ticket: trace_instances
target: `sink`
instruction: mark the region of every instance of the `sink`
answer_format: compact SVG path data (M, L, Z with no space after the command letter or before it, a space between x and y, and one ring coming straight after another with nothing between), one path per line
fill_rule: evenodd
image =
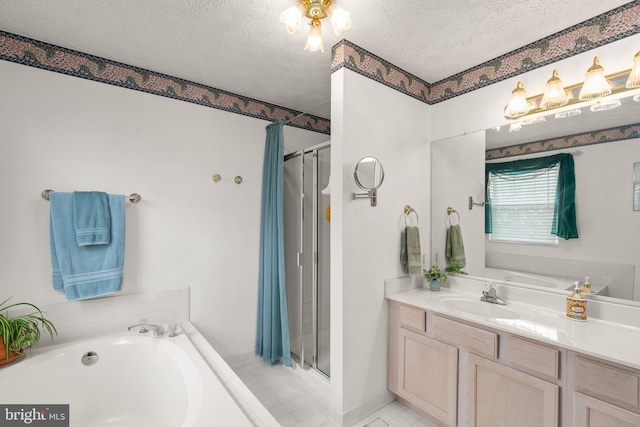
M518 312L506 306L480 301L479 296L477 301L469 298L457 297L446 297L439 300L442 305L450 309L470 314L494 318L505 319L516 319L520 317Z

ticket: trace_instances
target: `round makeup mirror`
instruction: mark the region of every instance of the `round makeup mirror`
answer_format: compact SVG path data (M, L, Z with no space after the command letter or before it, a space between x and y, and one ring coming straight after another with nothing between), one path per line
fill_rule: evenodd
M367 198L371 199L371 206L377 206L377 190L381 185L384 179L384 171L381 162L374 157L369 156L361 159L357 164L354 171L354 178L356 183L359 188L366 191L366 193L352 193L352 199Z
M355 181L359 188L366 191L375 190L380 187L384 179L384 171L381 162L374 157L369 156L361 159L357 164L355 168L354 175Z

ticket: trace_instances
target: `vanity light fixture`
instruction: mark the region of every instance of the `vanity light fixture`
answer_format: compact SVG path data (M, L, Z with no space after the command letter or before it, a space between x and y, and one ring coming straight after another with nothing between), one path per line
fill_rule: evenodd
M640 51L638 51L635 56L633 60L633 66L630 73L629 77L626 83L626 88L629 89L640 88Z
M608 95L611 93L612 86L610 81L605 78L604 69L600 64L599 59L596 55L593 64L587 71L585 81L580 92L579 97L579 101L591 100Z
M309 34L305 48L311 52L320 51L324 52L322 37L322 19L329 17L333 29L336 35L340 35L342 31L350 28L352 23L350 13L336 5L332 0L299 0L292 6L284 11L280 16L281 22L285 23L290 34L296 33L299 29L304 16L310 19L310 24Z
M532 108L532 104L528 102L525 91L523 82L519 81L515 89L513 90L508 103L504 111L504 115L506 118L515 119L523 116L527 114Z
M597 112L610 110L618 107L621 106L621 101L618 99L613 99L605 101L600 101L590 107L591 112Z
M569 101L569 97L566 92L559 76L558 71L554 69L551 78L547 82L545 91L540 104L540 108L544 109L557 108L566 105Z
M633 101L640 102L640 51L634 55L632 69L625 70L611 75L606 75L598 57L594 57L592 66L587 70L584 83L564 87L557 70L553 70L552 77L547 82L546 88L543 94L527 98L524 89L524 83L519 81L517 87L513 91L504 112L504 117L510 120L519 120L512 125L509 131L517 131L523 125L538 123L538 118L553 114L557 119L569 117L580 114L583 107L589 107L591 111L596 112L610 110L621 106L623 98L632 97ZM573 97L572 93L579 91L578 97ZM539 107L534 106L539 99Z

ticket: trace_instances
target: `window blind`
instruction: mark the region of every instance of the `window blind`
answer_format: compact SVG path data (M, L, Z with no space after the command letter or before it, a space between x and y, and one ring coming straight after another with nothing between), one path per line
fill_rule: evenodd
M516 176L509 176L491 172L490 179L492 230L490 237L491 241L552 245L557 244L557 236L551 233L553 220L559 164L550 168L535 171Z

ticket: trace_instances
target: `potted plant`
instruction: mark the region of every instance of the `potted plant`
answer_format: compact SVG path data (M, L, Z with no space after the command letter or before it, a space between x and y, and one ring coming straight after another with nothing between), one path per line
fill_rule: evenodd
M465 266L465 264L461 262L456 261L452 261L445 269L445 271L449 273L462 274L467 274L466 272L462 271L462 268L466 267Z
M25 350L32 347L40 340L41 334L40 328L48 333L52 338L58 332L52 322L45 318L43 312L36 306L30 303L24 302L12 304L7 304L10 298L0 303L0 367L13 362L23 355ZM9 318L8 313L9 308L24 307L25 306L30 307L35 310L27 314L19 315Z
M448 276L446 272L441 270L437 264L433 264L429 270L423 270L423 274L426 280L428 280L430 284L430 289L433 291L439 291L441 284L447 282Z

